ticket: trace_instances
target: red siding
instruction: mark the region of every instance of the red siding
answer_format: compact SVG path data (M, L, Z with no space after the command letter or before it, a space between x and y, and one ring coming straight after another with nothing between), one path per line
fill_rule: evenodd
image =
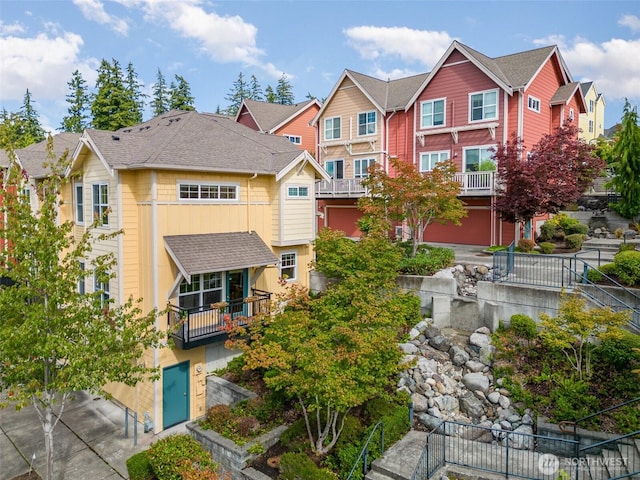
M319 107L314 104L289 122L274 132L277 135L296 135L301 137L302 143L298 146L302 149L306 150L313 155L315 155L316 147L316 129L308 124L319 111Z
M258 131L260 130L252 115L248 111L244 105L238 117L238 122L254 130Z

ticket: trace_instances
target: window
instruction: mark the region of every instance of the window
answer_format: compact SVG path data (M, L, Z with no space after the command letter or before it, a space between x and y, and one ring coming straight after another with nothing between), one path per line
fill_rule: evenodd
M294 135L290 135L284 134L286 135L282 135L286 138L289 139L290 142L294 144L299 145L301 144L301 136Z
M589 120L588 125L588 129L589 133L593 133L594 131L594 124L593 120Z
M94 218L98 220L99 224L105 226L109 226L108 211L109 206L108 199L108 184L92 184L93 212Z
M287 189L287 196L291 198L308 198L309 196L309 187L307 186L288 186Z
M179 307L187 309L204 306L208 309L210 304L222 301L222 272L208 273L196 275L192 275L190 285L186 280L182 280L179 289Z
M444 161L450 158L450 151L440 151L438 152L425 152L420 154L420 171L432 171L436 163Z
M344 170L343 172L344 160L331 160L325 162L325 168L328 174L334 179L340 179L344 178Z
M290 281L296 279L296 271L297 269L296 264L297 260L297 256L295 252L291 252L287 253L282 253L280 259L280 278Z
M354 162L354 178L364 178L369 176L368 170L370 166L375 163L375 159L371 158L366 159L356 159Z
M333 140L341 138L341 121L340 117L334 117L332 118L325 119L325 140Z
M528 98L528 107L529 109L539 113L540 111L540 100L534 97L530 96Z
M571 108L569 110L569 115L568 119L571 121L575 120L574 119L574 110L575 109Z
M76 224L84 224L84 207L83 188L83 184L75 184L74 189L75 199L74 197L75 204L75 208Z
M444 98L439 100L434 100L426 101L421 103L421 128L426 128L445 125L445 102Z
M101 302L101 306L105 307L108 306L110 295L110 290L109 273L104 271L101 276L107 281L101 282L99 279L97 274L94 275L94 292L99 292Z
M480 170L480 165L485 161L493 161L492 158L493 152L488 150L493 146L487 146L485 147L476 147L468 148L464 149L464 164L465 172L475 172Z
M31 199L31 189L28 187L23 187L21 190L21 198L24 203L30 203Z
M374 134L376 133L376 114L375 110L370 112L360 113L358 115L358 135L360 136Z
M194 184L180 183L178 187L179 191L179 198L182 200L238 200L238 185L213 184L195 183Z
M594 100L589 100L589 112L593 113L594 109Z
M78 283L78 293L82 295L86 294L86 282L84 274L85 268L85 262L79 262L80 270L83 272L81 277L79 278Z
M497 106L498 90L492 90L490 91L481 92L470 95L470 121L478 121L492 119L497 119Z

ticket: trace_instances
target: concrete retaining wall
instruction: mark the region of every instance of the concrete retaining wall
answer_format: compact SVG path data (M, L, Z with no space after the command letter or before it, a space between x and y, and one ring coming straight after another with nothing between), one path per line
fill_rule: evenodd
M255 397L257 394L217 376L212 375L207 377L206 382L206 409L218 404L229 405Z

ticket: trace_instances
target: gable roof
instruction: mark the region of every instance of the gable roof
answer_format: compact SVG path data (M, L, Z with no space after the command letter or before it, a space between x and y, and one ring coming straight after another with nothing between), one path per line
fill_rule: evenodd
M550 100L550 104L553 105L567 104L575 94L579 97L581 110L584 110L584 106L585 102L581 91L579 87L580 86L578 82L572 82L565 85L560 86Z
M588 82L584 82L580 83L581 93L582 91L583 96L586 96L591 87L592 87L593 83L592 81ZM594 89L595 91L595 86Z
M246 110L253 118L261 132L268 133L273 133L281 127L308 109L315 105L321 108L321 104L317 99L313 99L291 105L285 105L274 103L244 99L242 104L234 120L238 121L242 112Z
M279 261L257 233L253 232L228 232L226 233L217 233L165 236L164 240L167 251L186 280L190 283L192 275L264 266L275 264Z
M307 161L315 167L317 178L326 178L324 171L308 153L300 150L284 137L261 133L236 122L231 117L188 111L171 111L143 123L115 131L87 130L81 140L82 144L95 151L108 169L163 169L276 175L293 164ZM81 149L77 149L74 155L77 160Z
M63 132L52 137L54 159L48 158L48 153L47 148L48 144L48 140L44 140L40 142L32 144L24 148L15 151L16 157L19 163L31 178L36 179L42 179L51 172L46 163L58 160L66 152L71 156L81 136L79 133Z

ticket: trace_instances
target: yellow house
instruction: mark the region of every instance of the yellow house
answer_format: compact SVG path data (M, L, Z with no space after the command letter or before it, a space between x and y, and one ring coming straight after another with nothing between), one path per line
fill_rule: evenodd
M599 136L604 135L604 131L605 109L606 105L603 94L598 93L593 82L587 82L579 84L585 101L586 107L586 112L579 115L579 128L580 130L579 137L588 143L593 143Z
M65 202L63 214L74 218L79 236L95 217L101 218L103 232L122 230L123 234L110 241L96 242L93 255L111 253L118 259L117 270L107 286L88 278L81 288L100 289L118 304L131 296L142 299L143 310L169 311L157 317L157 329L174 328L165 348L147 352L145 362L160 369L161 379L131 388L120 385L107 386L115 399L142 415L148 412L156 432L205 414L205 373L223 367L235 353L224 349L225 326L237 316L250 316L267 308L269 299L291 281L308 286L308 265L312 259L315 234L315 182L329 177L309 153L299 149L285 138L257 132L223 116L193 112L173 111L138 125L113 132L86 130L73 154L72 173L78 175Z

